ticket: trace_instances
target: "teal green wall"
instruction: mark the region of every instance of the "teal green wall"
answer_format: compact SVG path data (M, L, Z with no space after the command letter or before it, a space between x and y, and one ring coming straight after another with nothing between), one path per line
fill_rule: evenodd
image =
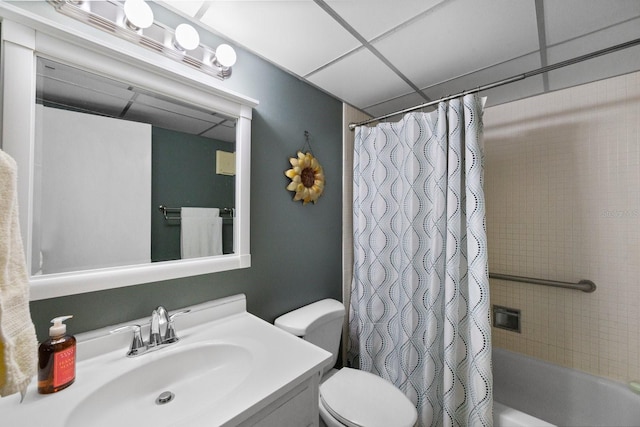
M234 207L235 176L231 176L216 174L216 150L235 152L235 144L176 131L152 127L152 188L150 212L151 220L151 258L152 262L181 259L180 234L180 221L167 220L158 208L161 204L168 207L206 207L217 208ZM233 253L233 220L223 215L223 253Z
M162 304L170 310L239 293L247 294L248 311L270 322L279 315L292 309L321 298L341 298L341 254L342 106L341 102L238 47L238 60L231 78L223 83L225 87L258 100L261 104L254 110L252 128L251 204L251 245L252 267L245 269L37 301L31 302L31 313L40 340L46 337L50 319L61 314L73 314L75 318L67 322L70 332L76 333L148 316L156 306ZM324 167L326 178L326 190L316 205L292 202L292 193L285 190L288 180L283 173L289 167L288 158L304 145L304 130L310 131L313 152ZM167 11L156 10L156 19L169 25L178 23L178 19ZM203 43L216 46L221 40L200 30Z

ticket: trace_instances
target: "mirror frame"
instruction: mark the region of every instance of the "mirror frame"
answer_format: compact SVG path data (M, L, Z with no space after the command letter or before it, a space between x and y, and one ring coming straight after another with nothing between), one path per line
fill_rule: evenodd
M57 13L48 3L36 14L1 1L3 98L2 103L2 149L14 158L18 165L18 204L20 208L20 226L27 265L31 265L34 151L36 67L37 56L42 56L136 85L145 89L206 109L223 113L236 118L236 173L234 233L234 254L192 259L160 262L30 277L30 301L135 285L249 267L251 263L249 231L250 215L250 162L252 109L258 105L257 101L228 90L218 80L143 48L108 35Z

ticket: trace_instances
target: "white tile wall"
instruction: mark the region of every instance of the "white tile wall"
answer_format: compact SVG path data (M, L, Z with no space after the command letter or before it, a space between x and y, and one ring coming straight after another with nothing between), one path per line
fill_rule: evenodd
M491 280L492 303L522 309L522 334L493 328L494 345L602 376L624 381L640 377L640 73L634 73L489 108L484 113L486 158L485 181L490 272L576 282L583 278L593 280L598 288L593 294L528 284Z

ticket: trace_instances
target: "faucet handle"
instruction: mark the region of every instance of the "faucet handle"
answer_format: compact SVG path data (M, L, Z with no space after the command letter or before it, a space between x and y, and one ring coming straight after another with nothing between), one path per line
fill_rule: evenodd
M169 321L172 322L175 317L191 312L191 309L186 309L174 313L169 316Z
M169 343L175 342L179 340L175 332L174 321L175 317L189 313L192 310L187 309L176 312L169 316L169 320L166 333L164 338L164 342Z
M135 356L142 352L146 350L146 346L142 338L140 325L127 325L111 330L110 332L111 334L120 332L124 331L133 330L133 338L127 356L130 357Z
M166 310L163 306L159 306L153 310L150 321L149 340L149 347L159 346L164 343L164 337L168 331L169 318L168 314Z

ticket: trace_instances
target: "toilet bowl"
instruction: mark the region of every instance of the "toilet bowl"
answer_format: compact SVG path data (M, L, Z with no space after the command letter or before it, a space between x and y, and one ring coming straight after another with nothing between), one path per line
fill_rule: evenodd
M373 374L355 369L349 368L343 368L322 383L320 387L320 411L322 419L328 427L382 427L397 426L410 427L414 425L417 419L417 413L414 406L404 394L389 382Z
M371 373L351 368L333 369L337 359L345 311L342 303L332 299L325 299L294 310L277 318L273 324L278 327L323 348L332 354L332 359L324 369L320 387L319 410L322 421L329 427L413 427L417 420L417 410L408 398L390 382Z

